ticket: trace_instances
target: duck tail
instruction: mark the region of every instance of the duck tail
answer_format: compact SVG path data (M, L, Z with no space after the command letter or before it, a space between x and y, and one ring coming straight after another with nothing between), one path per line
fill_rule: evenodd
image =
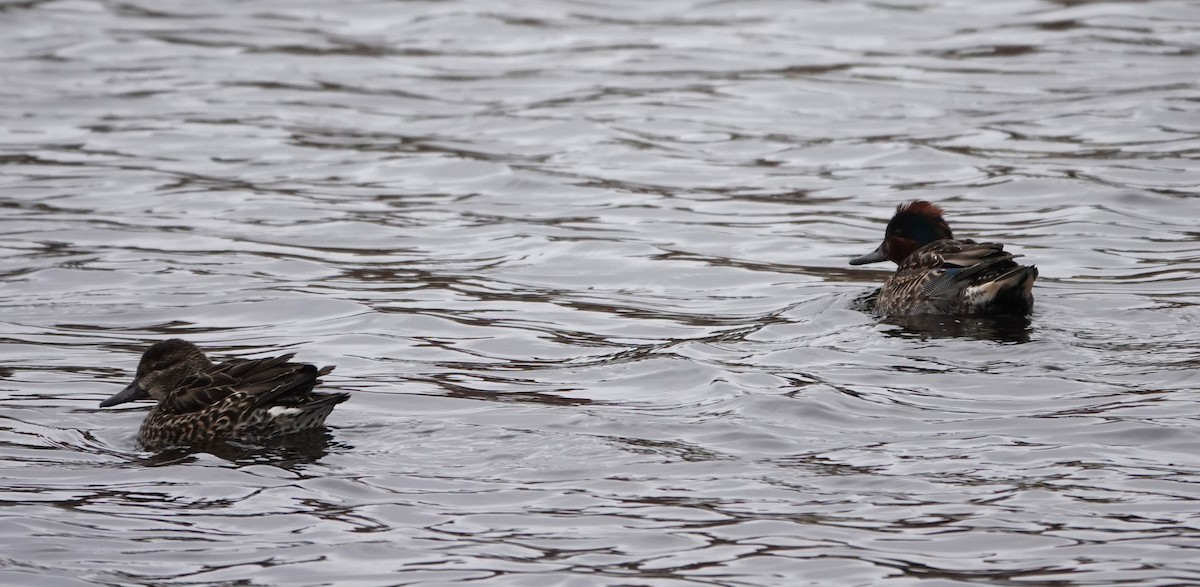
M304 432L324 426L325 421L335 406L349 399L350 393L313 393L308 400L294 404L275 405L258 412L264 416L265 421L258 423L269 431L263 436L270 436L300 432Z
M350 393L337 392L333 393L312 393L312 401L305 403L302 407L306 410L310 410L325 409L327 406L330 411L336 405L348 400L350 397Z
M973 297L979 301L979 306L986 307L989 313L1008 314L1026 314L1031 311L1033 304L1032 290L1034 282L1038 275L1038 269L1034 266L1023 266L1019 265L993 279L973 287Z

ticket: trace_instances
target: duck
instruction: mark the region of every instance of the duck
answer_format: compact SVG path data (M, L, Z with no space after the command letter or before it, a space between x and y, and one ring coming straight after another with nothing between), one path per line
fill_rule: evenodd
M199 445L227 441L251 442L321 428L335 406L349 399L349 393L319 393L312 391L334 367L330 366L318 368L311 364L290 362L295 353L256 359L236 359L214 364L196 344L180 339L169 339L154 343L141 356L134 379L124 389L99 404L104 408L146 398L157 401L139 427L138 441L149 450L182 445Z
M897 264L897 271L884 282L875 304L876 312L886 315L964 315L1025 316L1033 309L1032 287L1038 275L1037 267L1017 264L1013 259L1019 256L1005 251L1002 244L954 238L939 206L924 200L914 200L899 204L886 229L883 241L873 252L850 260L850 265L860 265L890 260Z

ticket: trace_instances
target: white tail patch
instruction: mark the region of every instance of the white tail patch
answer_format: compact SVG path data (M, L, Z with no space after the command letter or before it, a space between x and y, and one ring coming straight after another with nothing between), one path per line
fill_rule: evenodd
M965 288L962 298L969 307L979 306L984 304L995 297L998 288L995 282L988 282L984 284Z
M301 414L304 411L298 408L282 406L273 406L267 410L270 417L274 418L282 416L293 416Z

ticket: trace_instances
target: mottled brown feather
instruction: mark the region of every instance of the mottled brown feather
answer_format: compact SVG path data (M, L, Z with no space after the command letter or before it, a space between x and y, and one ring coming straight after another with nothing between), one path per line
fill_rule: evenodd
M159 400L141 426L138 439L149 448L175 444L193 444L225 439L252 440L307 430L321 426L333 407L349 398L345 393L317 394L312 390L322 382L318 378L334 370L332 366L318 368L310 364L289 362L293 354L250 360L232 360L218 364L211 363L193 344L177 339L155 343L142 357L134 383L127 390L143 385L148 389L139 395L126 390L103 404L112 405L148 395Z
M1037 276L1036 267L1019 265L1013 260L1016 256L1003 250L1003 245L995 243L977 243L969 239L955 240L949 227L942 217L942 208L929 202L919 200L900 204L887 227L883 242L874 253L854 259L852 265L889 260L897 262L897 271L885 283L876 302L876 311L891 315L916 314L1026 314L1033 308L1032 285Z

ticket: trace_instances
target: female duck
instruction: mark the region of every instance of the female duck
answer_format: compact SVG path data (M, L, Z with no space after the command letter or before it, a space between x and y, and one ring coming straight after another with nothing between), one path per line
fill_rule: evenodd
M234 360L214 365L195 344L176 338L153 344L141 357L134 380L125 389L101 403L102 408L149 397L158 402L142 423L139 434L141 444L151 450L174 445L211 443L220 440L254 440L319 428L336 405L350 398L346 393L320 394L312 391L320 382L319 377L332 371L333 366L320 368L307 364L289 362L293 354L250 360Z
M955 240L947 223L942 219L942 208L929 202L917 200L900 204L886 229L884 240L875 251L850 261L851 266L890 260L898 265L896 273L885 281L876 303L877 311L889 315L941 314L1026 315L1033 306L1032 286L1038 274L1036 267L1019 265L1012 260L1016 255L1004 252L1003 245L994 243L977 243L969 239Z

